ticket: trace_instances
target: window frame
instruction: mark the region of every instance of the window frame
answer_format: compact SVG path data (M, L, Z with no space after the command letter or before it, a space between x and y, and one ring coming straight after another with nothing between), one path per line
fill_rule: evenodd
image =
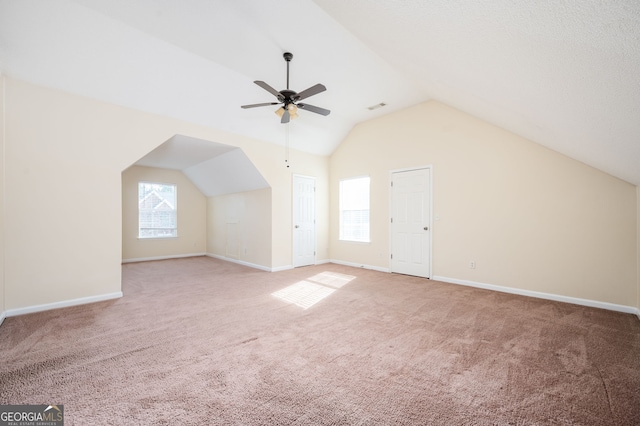
M137 198L138 208L138 233L137 238L141 240L150 240L165 239L178 238L178 185L174 183L167 183L152 181L138 181L138 194ZM168 211L173 212L171 220L173 223L173 227L142 227L143 219L142 214L149 211L149 209L141 209L141 202L157 190L154 189L149 191L141 198L143 185L153 185L173 188L173 200L168 200L155 193L161 198L163 203L165 202L171 206L171 201L173 201L172 209ZM171 235L143 235L142 231L143 229L148 230L159 230L163 229L168 230L172 230Z
M364 176L357 176L340 179L338 184L339 212L338 237L339 241L359 243L371 243L371 221L370 217L371 207L371 179L369 175ZM345 200L349 199L351 204L358 202L357 197L354 197L353 193L345 194L344 184L351 181L363 180L366 179L366 186L367 192L363 199L358 201L364 202L366 198L366 209L360 208L344 208ZM367 227L362 238L354 237L358 232L358 229L345 228L345 212L365 212L366 220L359 223L360 227ZM358 226L357 220L349 226L356 227ZM351 191L357 190L352 187ZM357 217L357 213L353 215Z

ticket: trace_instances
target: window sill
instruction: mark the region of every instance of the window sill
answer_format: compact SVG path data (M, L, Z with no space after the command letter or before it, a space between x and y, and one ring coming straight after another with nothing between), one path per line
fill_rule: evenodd
M178 236L170 236L168 237L137 237L138 240L163 240L174 239L178 239Z

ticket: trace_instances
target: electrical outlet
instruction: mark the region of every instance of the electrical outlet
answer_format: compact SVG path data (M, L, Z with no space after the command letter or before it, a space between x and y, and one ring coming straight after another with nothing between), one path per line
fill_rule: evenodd
M476 263L473 259L472 261L470 261L469 265L470 269L475 269L476 267Z

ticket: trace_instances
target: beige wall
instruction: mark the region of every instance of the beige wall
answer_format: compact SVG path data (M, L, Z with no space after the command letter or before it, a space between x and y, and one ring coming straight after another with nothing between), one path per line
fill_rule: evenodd
M291 168L284 167L284 149L278 146L213 129L117 106L6 78L5 197L5 303L7 311L117 293L121 290L122 232L122 172L151 150L177 134L241 147L272 187L271 226L272 239L271 266L275 268L291 265L291 182L293 173L318 176L323 191L318 196L318 210L326 221L328 217L327 158L291 151ZM319 235L329 225L319 223ZM327 251L328 239L318 242Z
M9 310L119 292L123 242L122 172L151 150L177 133L242 148L271 186L271 268L289 267L292 261L291 186L293 173L317 177L318 261L330 258L386 268L389 260L379 255L388 251L388 177L391 169L433 164L434 210L442 219L434 224L434 275L519 288L640 307L638 272L638 190L633 186L434 101L356 126L331 159L310 155L291 150L291 168L284 167L284 148L209 128L104 103L6 78L5 94L4 183L4 305ZM351 245L337 242L337 182L339 178L365 174L372 175L373 228L371 245ZM471 258L477 262L476 270L466 268ZM247 243L247 256L256 250ZM263 258L246 260L261 265Z
M292 205L291 200L293 174L316 177L316 261L320 263L329 259L329 193L328 158L297 152L290 157L291 167L287 169L283 162L283 157L279 157L280 167L286 172L271 181L272 188L208 198L207 207L207 250L209 254L229 258L274 270L292 267ZM237 244L230 242L229 238L237 239ZM237 227L237 236L232 230ZM228 251L230 245L232 250Z
M330 159L331 207L330 258L388 269L389 225L389 174L391 170L428 165L433 165L433 213L441 219L433 222L433 276L502 286L630 306L637 300L636 187L438 102L426 103L357 125ZM338 179L369 174L371 178L371 244L356 244L338 241ZM476 261L476 270L468 267L470 260Z
M231 259L269 269L271 268L272 251L271 216L271 188L256 190L207 198L207 250L209 255Z
M284 172L270 180L272 199L272 241L273 247L272 264L274 269L291 267L293 262L292 239L292 206L293 174L316 177L316 216L317 253L316 260L320 262L328 259L329 249L328 235L329 223L329 186L328 157L321 157L299 152L292 151L289 161L292 167L287 168L284 163L283 151L279 148L274 152L278 166Z
M133 166L122 172L122 256L125 261L129 260L168 257L173 256L202 254L206 253L206 198L199 190L181 171L137 166ZM177 185L177 206L178 238L138 239L138 184L142 181Z
M329 222L328 224L329 210L328 158L298 153L292 156L294 162L289 172L279 180L277 185L272 185L272 238L273 250L272 263L273 269L279 269L292 267L293 261L293 239L292 208L293 174L316 177L317 235L316 240L317 254L316 261L321 262L328 259L329 248L328 236Z

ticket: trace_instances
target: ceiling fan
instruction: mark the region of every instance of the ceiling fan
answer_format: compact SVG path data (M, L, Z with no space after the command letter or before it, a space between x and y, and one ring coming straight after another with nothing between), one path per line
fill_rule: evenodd
M278 91L263 81L254 81L254 83L275 96L279 102L272 102L244 105L240 107L243 109L282 104L283 106L276 111L276 114L281 117L281 123L286 124L292 119L298 117L297 112L298 108L326 116L330 114L330 110L304 103L297 103L300 101L314 95L322 92L326 90L325 86L321 84L317 84L299 93L289 89L289 63L293 57L293 53L285 52L283 56L287 64L287 75L286 82L288 87L284 90Z

